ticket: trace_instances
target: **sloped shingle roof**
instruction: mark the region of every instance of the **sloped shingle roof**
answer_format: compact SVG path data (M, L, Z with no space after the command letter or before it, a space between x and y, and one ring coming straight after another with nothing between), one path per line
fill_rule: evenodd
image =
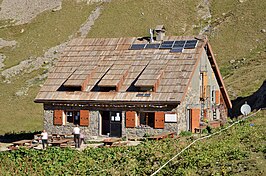
M35 102L56 101L105 101L158 102L180 102L185 92L193 71L207 40L199 40L195 49L184 49L182 53L176 53L170 52L170 49L152 49L130 50L131 45L137 43L149 43L145 40L138 40L138 38L90 38L86 39L75 39L71 41L49 75L44 85L36 97ZM151 96L137 96L140 92L133 92L128 90L133 83L136 86L150 86L158 84L155 92L151 92ZM103 86L115 86L121 84L118 91L105 92L93 91L94 85ZM81 86L86 81L85 89L82 91L60 91L60 86ZM174 37L165 37L165 41L190 40L195 40L195 37Z

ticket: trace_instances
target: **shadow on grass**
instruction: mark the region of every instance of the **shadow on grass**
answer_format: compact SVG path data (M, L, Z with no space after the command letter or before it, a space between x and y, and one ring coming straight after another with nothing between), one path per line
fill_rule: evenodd
M42 132L40 131L36 131L34 132L28 132L12 133L7 133L3 135L0 135L0 142L5 143L9 143L20 140L29 139L34 139L34 135L36 134L40 134Z
M232 111L232 117L236 117L240 115L241 115L240 109L242 105L246 102L251 106L251 110L257 110L261 108L266 108L266 80L265 80L260 88L255 92L251 95L246 97L238 97L237 99L233 100L232 101L232 106L233 104Z

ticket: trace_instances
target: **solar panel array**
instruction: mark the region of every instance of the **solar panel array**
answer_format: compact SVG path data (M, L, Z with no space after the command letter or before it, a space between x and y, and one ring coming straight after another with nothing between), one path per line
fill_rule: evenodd
M194 49L196 46L198 41L196 40L178 40L174 41L163 41L161 44L159 43L140 44L133 44L131 45L130 50L134 50L151 49L171 49L170 53L171 52L183 52L183 49Z

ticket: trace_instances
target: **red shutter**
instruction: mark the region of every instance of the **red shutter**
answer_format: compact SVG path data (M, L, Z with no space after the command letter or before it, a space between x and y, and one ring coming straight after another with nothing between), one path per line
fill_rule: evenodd
M217 90L215 92L215 102L216 104L220 104L220 92L221 91Z
M165 114L164 112L155 112L154 123L154 128L164 128Z
M89 124L89 111L87 110L80 110L80 126L88 126Z
M200 109L191 109L191 130L194 134L195 130L195 128L199 128L200 126Z
M54 125L62 125L62 120L63 110L54 110L54 118L53 122L54 120Z
M208 77L207 72L203 72L203 83L202 81L203 87L203 97L204 99L208 97L208 85L207 87L208 81Z
M135 116L136 112L134 111L127 111L126 114L126 128L134 128L135 126Z

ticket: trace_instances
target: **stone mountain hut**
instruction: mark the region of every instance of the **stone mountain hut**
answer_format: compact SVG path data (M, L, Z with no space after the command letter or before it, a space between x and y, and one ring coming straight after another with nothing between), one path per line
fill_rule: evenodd
M194 132L206 120L215 126L219 126L220 122L226 121L228 109L231 108L231 102L229 98L209 41L205 36L166 36L164 26L160 25L153 30L156 36L140 38L135 37L123 38L78 38L71 41L49 74L47 79L35 99L35 103L44 103L44 127L49 133L70 134L75 124L79 124L87 138L100 136L123 137L141 137L147 134L156 134L164 132L174 132L189 131Z

